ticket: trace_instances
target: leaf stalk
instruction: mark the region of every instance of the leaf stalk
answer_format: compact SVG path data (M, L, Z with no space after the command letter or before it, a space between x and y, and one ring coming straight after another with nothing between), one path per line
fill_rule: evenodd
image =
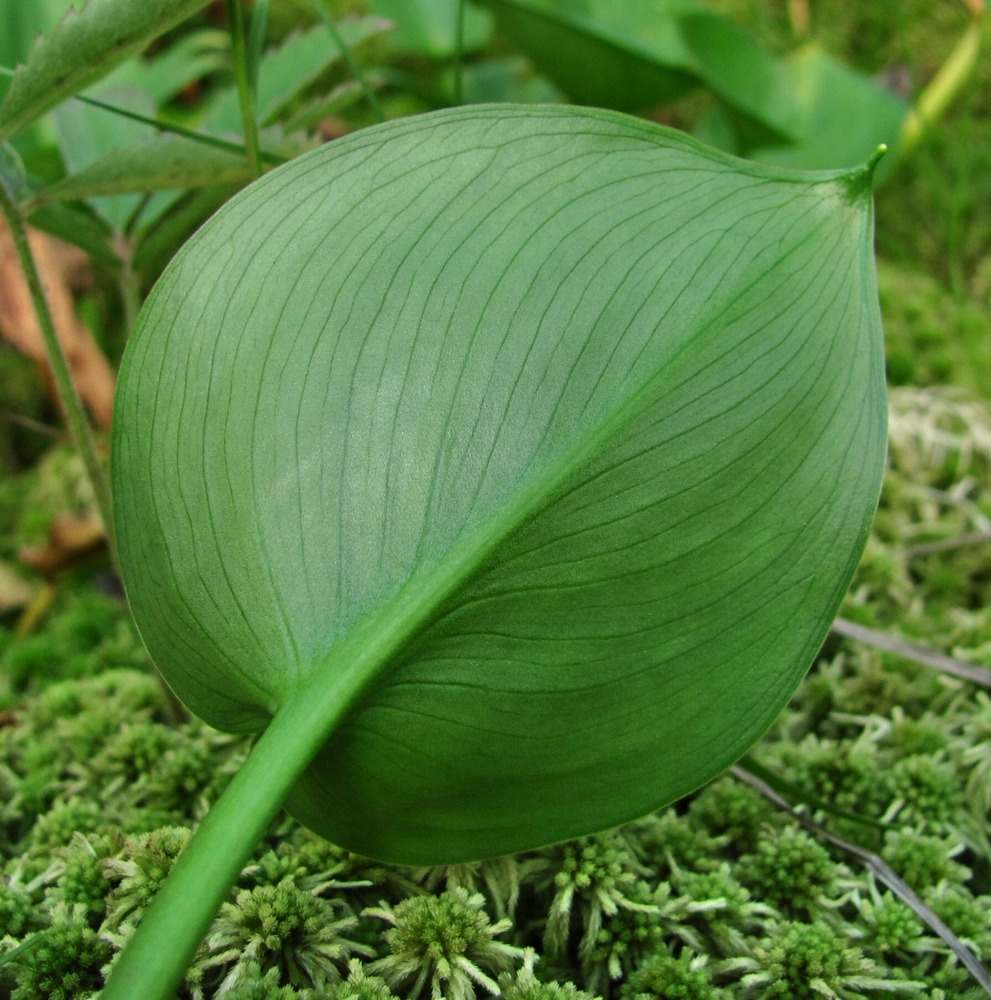
M314 9L332 37L350 73L359 86L370 108L379 122L384 122L386 118L385 111L375 92L364 73L353 58L349 48L325 5L325 0L311 0Z
M327 688L317 695L306 684L281 705L243 764L200 825L113 966L101 1000L169 1000L174 996L194 955L234 882L280 809L288 793L328 735L341 722L365 686L366 673L337 670Z

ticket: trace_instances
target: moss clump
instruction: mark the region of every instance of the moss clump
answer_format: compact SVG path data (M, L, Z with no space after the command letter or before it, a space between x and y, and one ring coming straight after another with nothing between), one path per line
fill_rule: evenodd
M838 874L837 867L824 847L802 829L787 828L761 843L755 852L741 859L739 870L741 881L764 900L779 908L783 913L800 914L813 911L834 889Z
M101 969L110 961L112 953L111 945L78 916L69 916L45 929L26 952L15 960L16 983L11 1000L85 1000L93 995L105 985Z
M494 940L511 928L508 918L492 923L485 911L482 894L470 895L462 890L451 890L436 896L412 896L393 907L373 908L366 912L393 925L384 935L391 954L369 965L369 971L381 976L394 989L401 989L413 1000L429 988L432 995L448 997L452 1000L474 1000L477 984L495 993L498 987L492 976L505 971L523 954L522 949Z
M678 958L661 954L651 958L632 974L624 991L624 997L628 1000L721 1000L726 993L715 986L704 956L696 956L685 950Z

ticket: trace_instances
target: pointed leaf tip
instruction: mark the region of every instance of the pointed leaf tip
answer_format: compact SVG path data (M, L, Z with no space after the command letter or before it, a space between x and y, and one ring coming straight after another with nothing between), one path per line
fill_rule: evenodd
M874 152L868 160L866 164L866 170L872 174L880 160L887 154L889 147L884 143L880 143Z
M879 163L888 152L889 148L887 144L881 142L864 164L851 170L845 179L848 196L851 202L855 202L864 194L869 196L873 190L875 172Z

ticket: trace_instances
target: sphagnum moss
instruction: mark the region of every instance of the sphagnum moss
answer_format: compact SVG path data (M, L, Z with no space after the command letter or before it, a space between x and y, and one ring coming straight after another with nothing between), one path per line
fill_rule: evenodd
M317 1000L406 1000L417 990L449 1000L499 991L509 1000L640 999L801 996L796 983L819 981L841 998L916 995L931 1000L976 1000L982 993L941 942L855 863L818 843L747 786L724 776L683 804L609 834L485 864L411 870L371 863L318 840L287 821L276 825L248 864L183 985L182 1000ZM193 723L173 729L121 605L98 595L69 600L53 614L43 643L2 635L0 664L15 668L17 695L7 686L0 746L0 957L31 944L0 967L0 993L16 998L85 997L101 986L107 965L145 909L206 806L222 786L243 746ZM818 811L815 818L878 852L980 956L989 957L989 836L991 700L965 683L845 640L834 640L755 755L813 798L890 825L881 830ZM987 549L968 544L919 556L921 547L965 535L991 507L991 420L937 392L896 397L895 443L880 519L844 614L991 666ZM276 919L267 946L244 958L251 941L262 941L266 906ZM277 905L283 895L306 905ZM950 591L966 606L947 606Z

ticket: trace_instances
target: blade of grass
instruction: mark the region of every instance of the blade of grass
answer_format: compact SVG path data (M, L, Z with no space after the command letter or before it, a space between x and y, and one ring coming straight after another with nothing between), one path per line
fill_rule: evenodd
M340 33L332 16L325 5L324 0L311 0L311 5L332 36L350 73L360 86L367 102L373 113L380 122L386 120L386 114L378 98L363 72L352 57L350 50Z
M455 44L454 67L454 103L458 105L463 104L463 78L464 56L464 38L465 4L464 0L458 0L455 9Z
M991 974L970 950L891 867L877 855L858 845L837 836L799 812L765 782L745 768L735 764L730 770L733 775L757 791L779 808L786 812L811 833L856 858L897 897L914 911L920 919L932 929L954 953L984 991L991 997Z
M972 19L949 56L922 92L915 105L909 112L902 126L899 153L903 156L911 152L924 137L926 133L940 118L971 77L978 65L984 30L984 9L975 5L972 9Z
M974 531L941 540L914 545L905 549L906 556L911 559L933 554L952 551L961 548L985 544L991 541L991 531Z
M228 22L232 43L232 53L247 153L252 173L256 177L261 176L262 168L259 153L258 129L255 102L255 88L251 77L246 43L242 9L240 0L225 0Z
M814 810L820 810L840 819L860 824L884 831L888 831L898 829L893 825L864 815L860 815L838 808L823 800L811 795L759 763L752 755L748 754L741 758L741 764L776 791L783 795L788 795L802 804Z

